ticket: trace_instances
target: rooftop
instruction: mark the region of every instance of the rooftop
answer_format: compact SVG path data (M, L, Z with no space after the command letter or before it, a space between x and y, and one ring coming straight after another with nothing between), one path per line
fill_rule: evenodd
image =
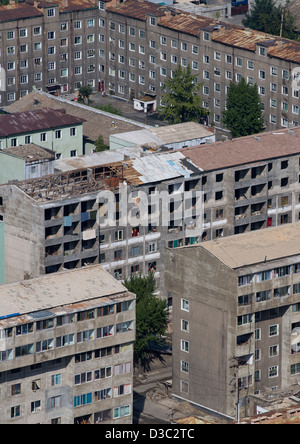
M36 201L36 203L43 203L75 196L99 192L101 190L109 189L114 190L124 181L129 185L136 186L153 183L180 177L189 177L194 173L199 171L178 151L174 151L169 153L153 154L148 156L109 163L103 163L100 165L95 165L90 161L86 167L78 169L73 169L56 174L13 183L21 190Z
M68 114L62 109L55 110L50 108L45 108L41 109L37 109L21 112L17 112L13 114L6 114L0 115L0 137L8 137L13 135L31 133L35 131L39 131L67 126L82 124L86 120Z
M211 241L204 242L196 248L203 248L217 258L228 267L234 269L292 256L300 254L300 222L283 225L276 227L259 230L233 236L221 238ZM189 249L194 247L185 247Z
M127 293L127 289L109 273L100 266L96 265L72 270L45 275L41 277L16 283L0 285L0 297L1 301L0 316L0 327L5 319L38 311L47 310L57 307L62 307L65 305L77 303L103 297L110 297L119 294Z
M4 108L5 111L9 113L14 113L34 110L38 110L44 108L50 108L54 110L59 110L64 109L67 114L81 119L84 114L85 119L83 122L83 134L85 138L94 141L98 138L99 134L103 135L104 142L108 145L110 135L122 132L131 131L147 127L147 126L137 122L134 122L129 119L105 112L58 97L39 91L33 91L19 100Z
M21 3L11 4L3 6L0 7L0 22L6 22L14 20L24 19L34 17L38 17L43 16L43 13L32 6L24 2Z
M228 168L240 165L246 165L253 162L261 161L288 156L300 153L300 127L296 127L292 129L282 129L234 139L226 141L217 142L207 145L203 145L195 147L182 148L180 152L194 163L197 167L207 171Z
M146 21L148 13L159 17L159 25L171 29L184 33L199 36L200 30L206 30L212 33L211 38L212 40L226 45L244 49L255 52L257 44L264 44L268 50L268 56L286 60L296 63L300 63L300 42L293 41L243 27L218 20L186 12L176 8L176 4L170 7L145 1L135 0L127 0L121 4L107 3L106 9L122 15L144 21Z
M41 161L45 160L46 161L55 160L55 152L49 149L47 149L35 144L25 144L27 145L22 145L14 147L8 148L1 150L5 153L12 154L18 157L22 158L28 163L32 163Z
M162 139L165 144L170 143L185 141L207 137L212 137L214 134L214 129L201 124L196 122L186 122L184 123L151 128L150 131L158 137Z

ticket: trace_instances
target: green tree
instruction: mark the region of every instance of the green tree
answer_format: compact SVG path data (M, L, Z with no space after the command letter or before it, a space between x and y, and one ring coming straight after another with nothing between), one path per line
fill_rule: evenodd
M128 290L136 295L136 339L134 345L134 360L136 366L141 366L144 370L149 368L151 360L155 353L153 353L153 345L161 346L164 342L163 337L166 332L168 315L167 314L167 304L166 300L161 299L155 296L155 282L154 273L150 272L147 276L133 275L124 281L124 285Z
M294 39L298 38L294 32L294 19L290 12L285 8L276 5L276 0L255 0L242 22L244 26L256 30L279 36L281 28L281 20L282 22L282 36L286 38Z
M158 108L159 115L171 124L184 123L182 122L194 121L199 122L204 117L208 115L208 111L202 107L202 100L198 93L202 85L195 82L197 75L192 75L190 66L189 64L185 70L180 66L175 72L173 78L169 77L166 82L167 92L161 96L166 105Z
M98 135L100 136L95 140L94 144L96 148L95 147L95 152L99 152L104 151L109 149L109 148L105 143L102 135Z
M231 82L227 97L226 108L223 112L223 124L231 131L233 138L254 134L264 131L264 121L262 113L260 100L258 92L257 85L248 85L243 77L240 82L237 84Z
M79 99L78 97L79 102L81 102L89 104L89 98L93 91L91 86L81 86L79 89Z

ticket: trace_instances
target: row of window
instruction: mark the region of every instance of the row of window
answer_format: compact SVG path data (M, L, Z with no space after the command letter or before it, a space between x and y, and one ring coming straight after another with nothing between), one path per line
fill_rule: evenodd
M270 280L274 278L278 278L291 275L293 273L295 274L300 273L300 262L295 264L286 266L279 267L274 269L267 270L253 274L249 274L238 277L238 285L241 286L247 285L256 282L261 282Z
M63 134L62 130L55 130L55 134L54 132L55 138L56 140L61 139ZM10 144L11 142L11 147L14 147L19 145L19 139L14 137L14 138L11 139ZM29 144L32 143L32 139L33 140L31 135L28 135L24 137L25 144ZM40 136L40 142L46 142L47 140L47 133L41 133ZM71 137L76 136L76 128L70 128L69 134Z
M35 331L34 326L36 323L36 331L44 330L67 325L72 324L76 322L76 314L72 313L42 320L38 321L24 324L20 324L13 328L12 327L0 330L0 340L13 337L14 335L17 336L33 333ZM128 311L133 309L133 301L124 301L119 303L104 306L93 309L82 311L77 313L77 322L94 319L97 317L101 317L117 313Z
M28 344L5 350L0 352L0 362L37 353L48 351L58 348L69 346L75 344L75 334L69 334L62 336L48 339ZM77 343L92 341L96 339L112 336L116 333L117 334L134 331L134 321L128 321L116 325L116 330L113 324L100 328L83 331L76 334Z
M11 30L6 32L6 36L7 40L12 40L16 38L17 34L17 32L13 30ZM28 37L28 28L21 28L18 33L20 38L24 38ZM38 36L42 34L42 26L38 26L33 28L33 36ZM68 31L69 26L69 22L65 22L60 24L60 31L63 32ZM95 19L88 19L87 18L86 23L87 28L91 28L95 26ZM82 29L82 21L80 20L75 20L73 25L74 29ZM48 34L48 39L52 39L55 38L55 31L49 31Z
M132 406L128 405L113 408L113 419L118 419L124 417L129 416L131 411L131 407ZM74 407L85 405L92 403L92 393L85 394L74 397ZM62 395L56 395L58 396L51 397L48 403L51 409L58 409L63 407ZM21 417L24 413L23 414L24 405L17 405L12 407L11 406L10 415L11 419ZM109 394L108 389L105 389L94 392L94 401L100 401L109 397L108 394ZM31 401L31 413L40 412L42 408L41 400ZM99 422L102 422L103 420L110 419L110 411L108 416L106 412L95 413L95 418L99 416ZM61 424L61 418L56 418L51 421L52 424ZM106 413L106 418L101 418L101 413Z

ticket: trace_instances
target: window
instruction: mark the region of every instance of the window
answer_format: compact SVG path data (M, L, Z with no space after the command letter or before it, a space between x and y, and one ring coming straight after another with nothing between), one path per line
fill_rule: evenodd
M189 312L189 301L185 299L181 299L181 309L185 311Z
M51 384L52 388L53 386L57 386L62 384L62 374L56 374L51 376Z
M62 137L62 131L60 130L56 130L55 133L55 138L57 139L61 139Z
M261 70L259 72L259 78L261 79L265 79L266 78L265 71Z
M242 67L242 59L238 57L236 59L236 66L238 66Z
M89 404L92 403L92 393L88 393L86 394L85 394L77 396L74 397L74 407L76 407ZM51 400L53 399L52 397ZM55 407L57 407L56 405Z
M114 408L113 414L113 418L115 419L130 415L130 405L125 405L120 407Z
M181 340L181 350L187 352L188 354L189 350L189 341L183 340Z
M261 282L269 280L272 278L272 271L270 270L266 270L268 271L265 271L257 273L257 282Z
M275 325L271 325L269 328L269 336L272 337L270 336L275 336L279 335L279 325L277 324Z
M269 367L268 375L270 377L268 378L277 377L279 373L278 374L279 370L279 366L277 365L275 366Z
M53 8L51 8L47 10L47 17L54 17L55 15L55 9Z
M266 55L266 48L262 47L259 47L259 55L264 56Z
M189 332L189 321L187 321L183 319L181 321L181 330L184 331Z

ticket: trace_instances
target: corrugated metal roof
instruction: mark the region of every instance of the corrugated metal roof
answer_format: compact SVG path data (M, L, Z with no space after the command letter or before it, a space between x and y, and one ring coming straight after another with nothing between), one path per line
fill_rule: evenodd
M16 3L16 4L1 6L0 9L0 22L4 22L9 21L29 18L34 17L38 17L43 16L43 13L32 6L26 3Z
M42 108L44 109L39 109L11 114L4 114L0 116L0 137L7 137L18 134L26 133L60 127L79 124L85 122L85 119L73 116L66 113L63 109L55 110L48 108Z
M97 264L96 266L89 266L78 269L45 275L39 278L16 283L0 285L0 318L9 316L13 314L25 314L37 311L48 310L52 308L70 304L82 302L101 297L108 297L118 293L127 292L126 288L109 273Z

